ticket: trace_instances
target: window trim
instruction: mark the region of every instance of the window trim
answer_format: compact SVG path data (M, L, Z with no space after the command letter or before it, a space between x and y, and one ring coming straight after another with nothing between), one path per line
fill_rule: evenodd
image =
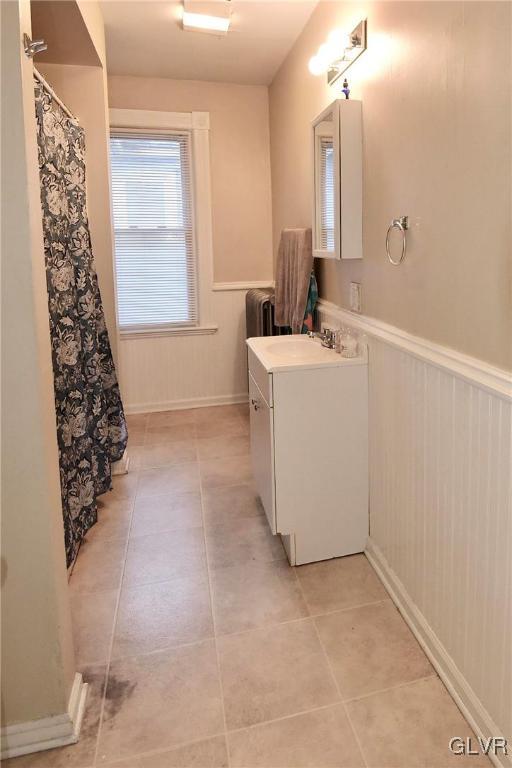
M198 319L196 324L162 327L155 326L137 330L119 328L120 338L141 338L159 336L175 336L217 332L217 326L211 322L211 299L213 283L213 254L209 136L210 127L209 112L162 112L156 111L119 109L111 108L109 112L110 132L133 133L137 134L144 133L157 135L172 131L191 131L192 167L193 222L197 264ZM114 279L116 284L118 271L114 268ZM117 317L117 283L116 285L116 311Z

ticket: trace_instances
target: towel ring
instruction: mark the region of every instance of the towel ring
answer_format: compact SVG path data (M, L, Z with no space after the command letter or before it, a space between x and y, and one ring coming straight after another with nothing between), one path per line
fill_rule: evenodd
M399 266L405 257L406 253L406 230L408 230L409 226L408 216L402 216L392 220L392 221L388 228L386 236L386 252L389 262L394 266ZM400 258L395 261L391 256L389 244L389 238L391 231L395 228L399 229L402 233L402 246Z

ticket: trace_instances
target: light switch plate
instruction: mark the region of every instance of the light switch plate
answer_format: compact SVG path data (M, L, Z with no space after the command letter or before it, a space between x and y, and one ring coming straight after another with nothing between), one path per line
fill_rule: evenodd
M361 303L362 305L361 296L361 284L356 282L350 282L350 309L355 312L361 313Z

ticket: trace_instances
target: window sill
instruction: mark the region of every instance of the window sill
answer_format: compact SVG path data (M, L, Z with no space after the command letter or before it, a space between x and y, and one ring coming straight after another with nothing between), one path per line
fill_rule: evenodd
M125 340L145 338L185 336L192 335L210 335L215 334L218 330L218 325L205 325L201 326L196 326L169 328L152 328L136 330L120 330L120 334L121 340Z

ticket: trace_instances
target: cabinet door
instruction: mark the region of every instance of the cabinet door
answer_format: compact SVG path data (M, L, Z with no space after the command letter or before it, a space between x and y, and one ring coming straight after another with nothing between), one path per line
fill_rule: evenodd
M251 452L253 472L257 490L263 505L272 533L276 535L275 494L274 461L273 412L265 400L251 374L249 380Z

